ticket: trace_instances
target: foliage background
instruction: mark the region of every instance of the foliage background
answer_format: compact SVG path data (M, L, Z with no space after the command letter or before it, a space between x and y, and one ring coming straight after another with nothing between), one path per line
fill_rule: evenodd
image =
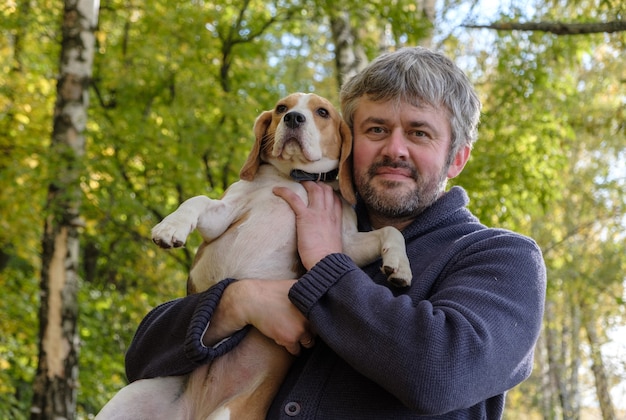
M202 193L216 198L234 181L252 143L251 128L256 116L289 91L317 92L337 103L338 81L329 18L345 12L358 32L358 42L371 60L383 48L429 43L454 58L476 84L484 105L480 137L466 171L454 182L469 190L472 210L488 225L510 228L534 237L544 250L550 281L545 330L537 350L537 366L530 380L508 395L509 418L531 417L572 418L569 414L598 404L596 368L601 365L615 393L626 379L625 356L594 352L594 347L620 346L609 333L624 324L624 197L626 178L626 37L624 33L565 36L536 32L465 29L464 24L496 21L607 21L623 19L626 6L617 0L519 1L477 3L469 0L439 0L432 20L423 18L416 2L343 2L342 6L322 0L292 2L247 0L242 1L102 0L87 133L88 143L81 182L84 195L81 213L86 223L82 237L79 415L88 419L124 384L123 353L144 313L159 303L184 294L186 274L200 237L193 236L184 250L160 251L150 242L150 228L186 198ZM0 300L0 418L27 418L37 355L37 317L42 228L41 212L57 157L48 154L59 52L61 3L48 0L10 1L0 4L0 281L4 298ZM589 331L598 333L594 342Z

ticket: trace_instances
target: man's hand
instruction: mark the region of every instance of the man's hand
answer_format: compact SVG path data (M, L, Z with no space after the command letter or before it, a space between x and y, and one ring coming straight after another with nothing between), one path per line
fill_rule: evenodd
M295 192L285 187L277 187L273 189L274 194L282 198L290 205L296 216L296 225L299 255L304 266L307 270L311 269L316 263L329 254L342 252L342 241L341 237L342 227L342 206L341 199L328 184L306 181L301 183L308 192L308 207Z
M203 338L204 344L208 346L213 345L249 324L253 326L266 336L272 339L278 344L286 348L288 352L295 355L299 354L301 347L311 348L314 343L314 336L309 329L309 324L305 317L290 301L288 297L289 288L298 280L238 280L227 287L212 317L211 322Z

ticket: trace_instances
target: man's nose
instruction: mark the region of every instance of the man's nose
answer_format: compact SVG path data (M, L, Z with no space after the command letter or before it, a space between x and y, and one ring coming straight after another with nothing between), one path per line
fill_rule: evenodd
M404 131L400 129L395 129L397 130L393 130L387 139L383 151L384 154L395 159L400 158L406 158L408 155L407 140Z

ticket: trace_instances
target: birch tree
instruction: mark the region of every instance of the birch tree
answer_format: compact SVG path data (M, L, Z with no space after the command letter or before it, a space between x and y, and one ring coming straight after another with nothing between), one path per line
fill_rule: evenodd
M59 74L50 152L55 175L49 185L42 242L41 292L40 313L39 358L31 410L31 419L70 419L75 417L77 388L79 340L77 335L78 301L79 230L82 224L80 213L81 194L80 183L82 161L85 151L85 140L84 133L87 119L88 95L94 52L94 32L97 21L98 0L65 0L64 7Z

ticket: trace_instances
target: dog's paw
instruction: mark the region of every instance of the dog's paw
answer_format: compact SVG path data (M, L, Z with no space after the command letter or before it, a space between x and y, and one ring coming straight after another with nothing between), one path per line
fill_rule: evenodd
M190 223L183 220L177 220L168 216L161 222L152 229L152 239L155 244L162 248L168 249L173 247L176 248L182 247L185 243L188 236L195 227Z
M402 268L395 267L383 266L381 269L386 276L388 281L393 285L397 287L407 287L411 285L412 275L410 269L406 270Z
M412 277L412 273L409 261L404 252L400 250L392 251L394 250L388 250L383 256L383 265L381 268L382 272L387 276L387 280L396 287L407 287L411 285Z

